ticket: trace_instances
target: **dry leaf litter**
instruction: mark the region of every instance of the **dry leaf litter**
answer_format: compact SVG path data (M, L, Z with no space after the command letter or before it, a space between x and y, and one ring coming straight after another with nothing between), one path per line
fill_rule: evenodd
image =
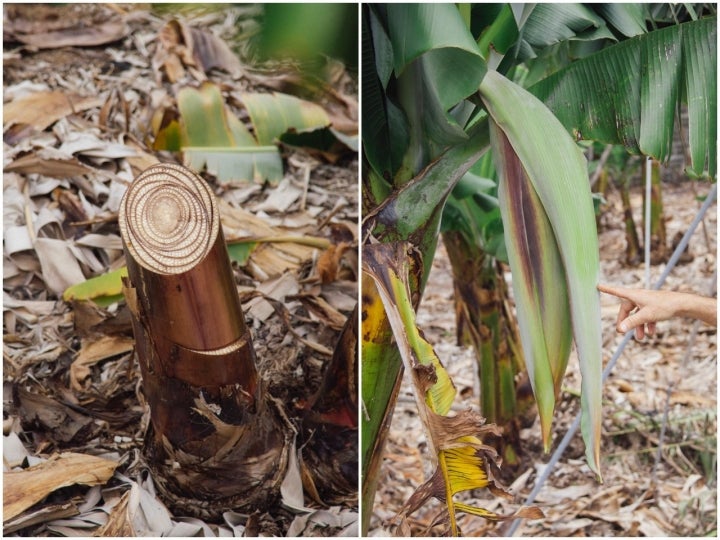
M148 166L159 161L179 162L179 154L152 151L152 117L174 107L177 89L209 80L219 85L234 113L242 120L248 119L234 96L241 91L302 91L302 79L292 63L253 64L253 50L247 37L257 33L261 6L227 6L159 15L142 5L67 4L51 6L4 5L5 50L4 55L4 137L3 290L4 535L207 536L357 536L357 501L323 508L304 496L297 462L283 487L283 506L246 515L225 511L221 524L173 515L157 497L140 450L146 425L128 311L123 301L104 308L85 302L64 303L60 298L67 287L124 265L117 220L118 205L130 181ZM314 393L342 326L357 301L357 154L347 149L333 154L281 147L285 174L278 186L224 183L205 175L219 196L226 239L254 236L309 236L323 238L328 249L293 243L261 244L244 267L235 265L238 288L260 361L260 370L291 418L299 418L303 403ZM348 135L357 130L356 77L335 64L329 84L315 99ZM226 43L234 44L239 52L234 55Z

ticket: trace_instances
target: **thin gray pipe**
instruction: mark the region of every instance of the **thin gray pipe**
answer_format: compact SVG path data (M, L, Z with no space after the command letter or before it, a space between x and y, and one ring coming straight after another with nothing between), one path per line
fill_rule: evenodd
M652 288L657 290L662 286L687 246L692 235L716 197L717 185L713 184L711 190L703 204L673 253L659 279ZM578 414L553 454L524 504L526 506L532 504L552 471L580 426L581 414ZM633 330L626 334L603 372L602 381L606 380L627 344L634 335L635 331ZM513 536L520 524L521 519L515 519L503 536Z

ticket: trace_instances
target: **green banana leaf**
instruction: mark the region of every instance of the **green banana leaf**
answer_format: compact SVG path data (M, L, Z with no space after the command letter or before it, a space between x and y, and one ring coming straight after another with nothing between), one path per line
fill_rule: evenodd
M697 175L707 174L712 178L716 176L717 156L717 17L708 17L644 34L617 44L576 62L529 88L531 92L545 103L569 131L579 139L594 140L610 144L622 144L632 152L651 156L664 162L670 155L675 114L680 103L687 103L689 116L689 144L692 163L691 170Z
M120 269L97 276L67 288L63 294L63 300L67 302L92 300L101 307L106 307L123 298L122 287L122 278L128 275L126 266Z
M625 37L634 37L642 34L647 31L647 26L646 21L649 17L649 13L646 4L636 3L604 3L593 6L597 11L605 20L609 24Z
M259 145L264 146L273 144L286 132L300 133L312 131L330 126L330 121L324 109L313 103L289 95L278 93L267 94L261 93L245 93L241 95L243 104L247 110L255 130L255 136Z
M460 101L474 93L486 70L486 64L455 6L451 4L389 4L382 9L371 5L365 8L364 19L368 28L363 30L363 52L368 57L363 59L363 141L368 162L382 176L393 179L396 187L408 181L448 146L468 139L463 127L449 111ZM392 100L384 92L393 76L396 80L397 91ZM396 167L400 155L403 161Z
M590 41L601 39L616 39L607 27L605 21L590 8L582 4L568 3L558 4L554 3L550 4L539 3L537 4L522 4L522 10L516 8L516 21L520 30L520 38L516 44L514 58L520 61L537 56L539 51L561 41L574 40Z
M106 307L123 299L122 286L122 278L127 276L127 266L120 269L87 279L87 280L69 287L63 292L63 300L67 302L76 301L92 301L102 307ZM257 245L258 241L234 241L227 244L230 259L242 266L246 264L252 252Z
M178 91L177 100L182 122L182 148L185 164L198 172L205 168L221 182L262 182L266 180L272 184L278 183L283 177L282 161L278 149L273 145L261 146L244 125L228 111L219 89L216 85L205 81L198 89L186 87Z

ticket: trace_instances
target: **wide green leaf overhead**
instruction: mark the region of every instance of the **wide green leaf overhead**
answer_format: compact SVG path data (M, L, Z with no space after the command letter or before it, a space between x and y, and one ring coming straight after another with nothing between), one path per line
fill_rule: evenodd
M388 14L388 32L393 45L394 70L399 77L406 67L421 56L425 56L430 79L435 87L442 90L438 97L442 107L446 110L476 91L480 81L487 69L478 48L454 4L389 4L387 8Z
M363 141L368 162L382 177L395 179L395 184L400 185L408 181L448 146L468 139L461 121L453 116L451 109L475 92L487 69L478 47L454 4L391 4L384 7L369 5L363 15L367 28L363 34L363 74L364 109L363 116ZM392 98L386 93L389 86L393 86ZM402 151L401 164L396 156Z
M632 152L651 156L663 162L670 156L674 119L680 102L687 103L689 118L689 141L693 171L698 175L706 172L712 177L716 175L717 97L717 26L715 17L709 17L644 34L617 44L576 62L534 85L529 90L547 105L568 130L578 138L623 145Z

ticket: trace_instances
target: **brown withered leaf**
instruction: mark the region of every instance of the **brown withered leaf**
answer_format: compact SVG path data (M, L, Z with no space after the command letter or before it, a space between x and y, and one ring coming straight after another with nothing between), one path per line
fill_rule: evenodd
M159 163L159 161L156 155L146 152L143 147L132 139L128 138L126 145L135 151L135 155L125 158L127 162L131 165L134 174L138 174L153 165Z
M90 366L109 358L132 351L134 347L134 340L129 337L114 335L107 335L94 340L84 339L79 354L70 367L70 383L72 388L79 391L84 389L86 380L90 375Z
M12 471L3 473L3 521L11 519L38 502L42 501L48 494L58 489L76 484L92 486L105 484L112 476L118 464L110 460L90 455L68 452L52 456L48 461L21 471Z
M59 91L50 91L48 92L37 92L14 100L4 105L3 110L3 119L4 125L17 124L30 124L40 132L58 120L71 114L76 113L95 107L102 106L103 100L98 96L87 96Z
M235 77L242 72L242 65L239 60L232 52L224 41L210 32L191 27L177 20L170 20L160 31L158 35L159 45L152 63L164 70L170 82L175 82L184 76L185 67L195 68L202 76L214 68L223 69Z
M52 435L53 439L63 442L70 442L82 431L93 430L93 419L74 410L65 404L61 403L55 399L36 393L16 385L13 390L13 399L18 410L24 426L39 426Z
M352 245L342 241L340 244L332 245L320 255L317 264L317 270L321 283L329 283L334 281L338 278L338 274L341 267L341 261L344 254Z
M113 508L109 516L106 524L97 531L96 536L105 537L133 537L137 536L133 526L131 517L130 516L129 501L131 494L131 489L123 494L120 500Z
M27 511L11 519L7 519L3 521L3 533L7 535L24 528L53 520L66 518L77 515L80 513L75 503L71 502L63 502L63 503L46 506L33 511Z
M88 4L78 9L76 6L37 4L30 6L15 6L6 10L6 18L4 22L4 40L9 41L17 41L38 49L48 49L64 47L88 47L101 45L117 41L129 33L129 28L123 19L98 5Z
M335 330L342 330L345 324L346 317L321 297L312 294L302 293L295 295L286 297L285 301L299 300L306 309L318 317L322 322Z
M88 220L87 214L78 196L71 191L60 187L54 189L51 195L52 199L57 202L61 209L65 212L66 220L72 222L80 222Z
M501 429L495 424L486 424L485 419L475 412L470 409L466 409L454 415L442 416L431 412L428 417L432 432L438 441L440 448L451 448L456 441L461 438L474 435L482 438L487 434L498 436L502 435ZM482 444L481 448L497 458L497 452L491 447L483 445Z
M77 158L65 156L55 150L50 148L41 149L33 153L24 155L14 160L4 167L4 171L25 174L35 173L56 178L68 178L91 173L92 169L80 162Z
M86 338L93 334L123 334L132 335L131 328L131 323L129 310L121 308L116 314L112 313L100 307L92 301L72 301L72 310L76 334L82 338Z

